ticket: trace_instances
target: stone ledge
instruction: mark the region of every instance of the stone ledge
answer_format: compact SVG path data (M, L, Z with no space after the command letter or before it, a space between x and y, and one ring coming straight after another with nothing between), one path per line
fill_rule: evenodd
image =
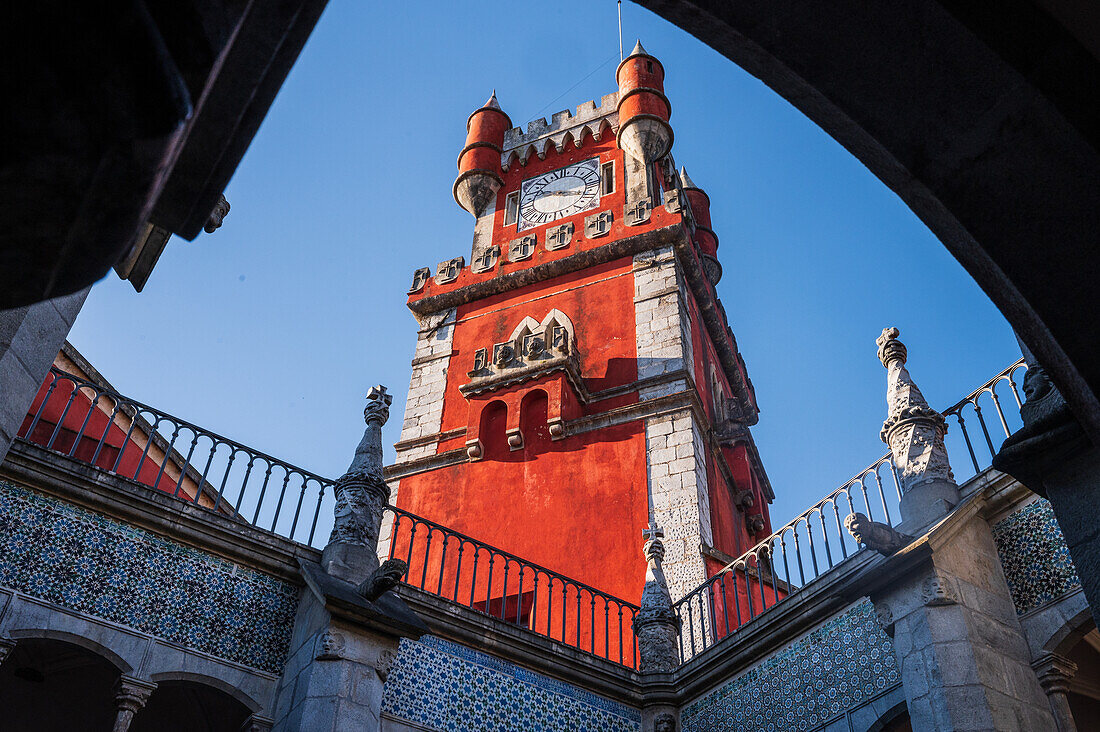
M250 567L300 586L302 582L298 569L298 559L320 561L320 551L253 526L200 508L155 489L106 472L97 468L22 440L16 440L0 468L0 475L69 502Z

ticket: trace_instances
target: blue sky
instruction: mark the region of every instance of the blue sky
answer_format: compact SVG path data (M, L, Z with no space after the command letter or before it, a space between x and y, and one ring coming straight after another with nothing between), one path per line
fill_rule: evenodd
M468 116L494 90L516 126L613 91L618 48L614 3L557 4L427 2L382 6L349 0L332 0L226 192L233 209L221 230L189 242L173 239L141 295L112 275L95 286L69 338L123 393L333 478L345 470L361 434L363 398L369 385L383 382L396 396L386 443L397 440L416 327L404 298L413 270L460 254L468 257L474 221L450 195ZM1020 356L1010 328L983 293L911 211L847 152L764 85L689 35L635 5L623 4L626 50L637 37L665 64L675 138L673 156L709 194L725 275L718 288L763 409L753 432L778 497L771 510L778 526L886 452L877 435L885 412L885 371L876 359L874 340L885 325L896 325L909 348L911 372L934 407L950 405Z

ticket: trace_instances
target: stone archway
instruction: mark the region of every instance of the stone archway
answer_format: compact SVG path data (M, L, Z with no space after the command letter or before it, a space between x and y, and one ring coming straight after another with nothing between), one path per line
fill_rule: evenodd
M21 638L0 666L0 712L3 728L15 732L71 732L79 730L110 730L116 717L115 690L121 671L105 657L79 645L51 638Z
M211 685L189 678L158 679L157 687L144 707L134 716L129 732L239 732L253 713L251 709L232 695Z

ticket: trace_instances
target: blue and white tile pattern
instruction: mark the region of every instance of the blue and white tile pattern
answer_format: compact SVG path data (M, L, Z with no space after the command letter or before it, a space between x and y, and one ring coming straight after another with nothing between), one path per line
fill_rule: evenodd
M1080 580L1061 531L1049 502L1044 499L1039 499L1018 510L993 526L992 533L997 546L1005 576L1018 613L1023 613L1053 600L1080 586Z
M271 672L279 673L286 659L298 601L298 588L278 579L65 502L6 482L0 482L0 585L81 612L90 614L215 656Z
M432 636L424 636L418 641L402 639L398 657L386 681L381 711L432 730L464 732L637 732L640 728L640 714L638 710L520 667L484 653Z
M871 603L865 599L740 676L685 707L682 713L682 732L787 732L795 730L813 730L899 683L900 678L891 641L878 624Z

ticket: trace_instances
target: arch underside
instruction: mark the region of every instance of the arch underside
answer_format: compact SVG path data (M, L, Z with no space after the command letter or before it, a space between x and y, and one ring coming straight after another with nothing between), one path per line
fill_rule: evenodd
M1100 7L1066 0L990 4L927 0L910 3L866 3L855 0L829 0L808 6L793 0L759 3L746 0L635 0L684 29L765 82L838 141L906 202L979 284L1050 373L1093 441L1100 444L1100 325L1092 292L1100 272L1100 205L1100 118L1092 102L1100 74ZM921 296L921 283L904 281L904 272L886 272L913 296Z

